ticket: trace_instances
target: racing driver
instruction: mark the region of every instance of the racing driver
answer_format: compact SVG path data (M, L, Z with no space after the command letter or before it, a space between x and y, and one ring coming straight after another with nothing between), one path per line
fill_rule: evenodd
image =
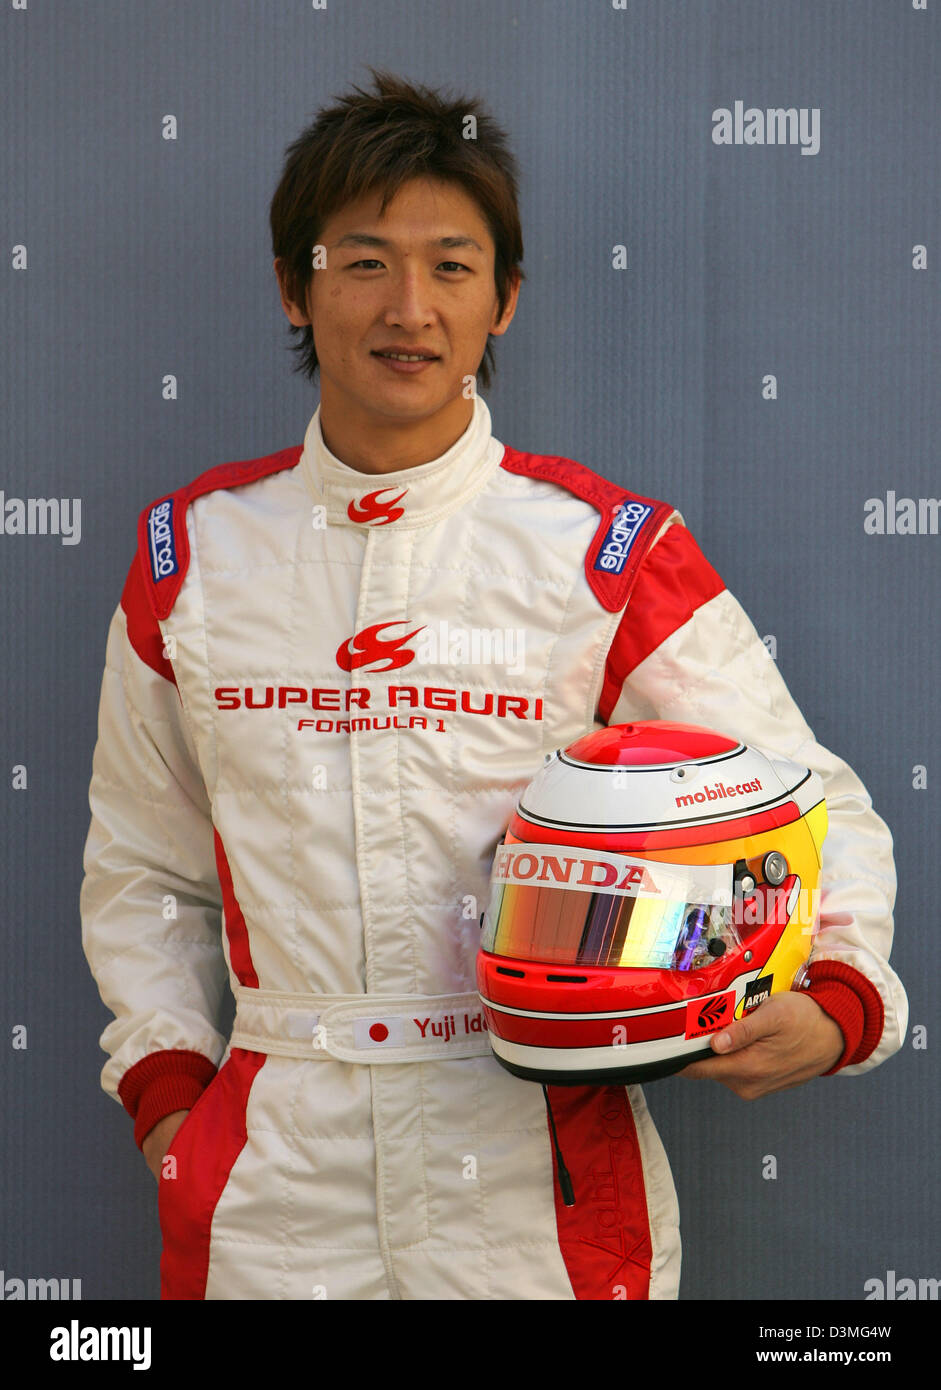
M562 1204L542 1089L508 1074L491 1056L475 985L475 962L493 855L521 792L551 751L604 724L659 718L711 728L814 769L824 781L828 815L819 924L806 990L776 995L714 1037L714 1056L686 1068L751 1098L840 1071L856 1075L899 1049L908 1017L904 991L888 963L895 889L891 836L851 768L817 743L753 627L670 503L639 496L574 460L522 452L498 441L478 386L490 386L494 344L513 320L523 275L515 161L503 133L480 105L374 72L375 90L351 89L290 145L270 210L276 275L303 369L321 392L301 446L216 467L143 508L136 551L108 636L81 903L86 956L113 1020L102 1034L104 1090L123 1104L158 1185L164 1299L676 1299L681 1264L677 1202L666 1155L637 1086L548 1088L576 1204ZM231 1037L219 1030L227 983L237 1004Z

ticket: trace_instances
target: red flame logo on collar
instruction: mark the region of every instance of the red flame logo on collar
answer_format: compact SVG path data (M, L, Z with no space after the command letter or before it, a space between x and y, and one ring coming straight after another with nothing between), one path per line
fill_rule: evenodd
M374 522L378 525L387 524L396 520L404 514L404 508L394 505L403 499L408 489L403 489L398 495L382 503L377 500L382 492L394 491L390 488L380 488L364 495L358 500L352 499L348 505L348 516L352 521L365 523Z

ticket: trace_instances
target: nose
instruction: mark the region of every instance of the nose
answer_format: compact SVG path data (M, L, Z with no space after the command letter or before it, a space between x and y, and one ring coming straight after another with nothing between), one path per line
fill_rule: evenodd
M390 284L390 301L384 316L384 323L389 327L400 327L409 333L433 324L436 317L432 304L432 283L429 276L417 263L410 265L407 260L400 272Z

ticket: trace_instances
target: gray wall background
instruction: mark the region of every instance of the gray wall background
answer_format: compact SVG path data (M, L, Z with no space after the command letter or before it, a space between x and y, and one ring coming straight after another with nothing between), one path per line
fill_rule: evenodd
M267 233L267 210L286 145L328 97L368 78L366 63L482 96L509 134L521 164L526 281L514 326L497 347L498 376L487 396L497 437L522 449L568 455L638 491L672 500L761 633L775 636L780 669L820 740L852 764L895 834L900 885L894 960L927 1039L863 1078L832 1077L748 1105L717 1084L668 1079L646 1089L678 1181L685 1244L683 1298L863 1299L867 1279L939 1277L938 950L939 535L866 535L865 499L939 494L939 4L916 10L910 0L634 0L623 10L606 0L331 0L324 10L302 0L17 0L0 15L4 389L0 485L9 497L81 497L81 541L0 534L3 712L0 740L3 1128L0 1158L0 1266L8 1277L80 1277L84 1298L158 1297L156 1191L122 1110L100 1092L98 1036L108 1019L81 953L78 896L105 633L134 549L136 515L146 502L211 466L300 443L317 396L292 370ZM820 148L713 145L712 110L744 105L820 108ZM163 374L178 376L179 400L161 399ZM611 269L611 247L627 246L628 269ZM778 400L762 399L764 374L778 377ZM179 120L178 140L161 138L167 112ZM913 246L927 246L927 270L913 270ZM17 1024L28 1025L28 1048L10 1046ZM761 1178L767 1154L777 1156L777 1180ZM17 764L28 768L28 788L12 788ZM14 269L14 247L28 248L28 269Z

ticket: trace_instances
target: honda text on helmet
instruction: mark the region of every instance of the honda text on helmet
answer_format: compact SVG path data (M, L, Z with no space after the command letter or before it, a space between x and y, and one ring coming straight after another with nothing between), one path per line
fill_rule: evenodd
M665 1076L710 1053L708 1036L771 996L800 985L816 929L818 884L827 819L822 782L816 773L708 729L664 721L642 721L597 730L554 754L525 790L496 853L476 974L494 1055L514 1075L544 1083L579 1084L643 1081Z

